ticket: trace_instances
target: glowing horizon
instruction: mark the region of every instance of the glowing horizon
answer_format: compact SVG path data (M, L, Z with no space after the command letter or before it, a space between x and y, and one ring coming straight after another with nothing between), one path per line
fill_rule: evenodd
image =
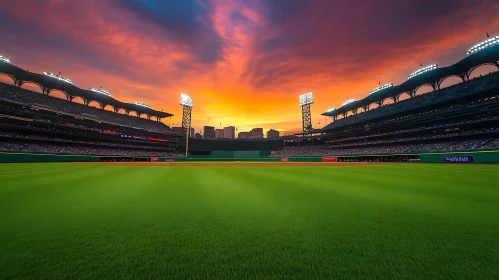
M153 109L174 114L174 118L164 120L165 124L181 123L182 109L178 101L179 93L186 92L196 103L192 117L192 126L197 132L204 126L236 126L240 132L262 127L266 131L273 128L288 134L301 131L301 110L297 104L297 96L313 91L315 103L311 106L313 126L322 126L326 120L321 114L331 108L339 108L346 99L359 100L366 97L379 81L390 81L396 84L403 83L421 62L429 61L448 66L464 58L470 45L486 40L484 29L495 35L499 27L499 3L488 1L477 3L461 0L451 2L455 9L430 11L416 8L431 2L427 0L401 3L393 0L383 0L382 4L365 0L360 10L348 2L319 0L302 1L186 0L179 2L140 0L67 1L61 0L18 0L3 4L0 21L7 28L0 30L4 43L0 53L22 68L41 73L46 69L56 69L71 78L79 88L91 88L101 84L118 100L129 103L137 100L150 105ZM465 26L466 30L454 28L457 22ZM408 15L400 12L408 9L415 11ZM382 14L395 15L383 21Z

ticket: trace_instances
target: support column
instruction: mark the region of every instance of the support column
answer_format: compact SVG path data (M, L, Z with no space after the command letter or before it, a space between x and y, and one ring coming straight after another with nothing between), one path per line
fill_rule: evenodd
M413 89L408 92L408 93L411 98L416 96L416 93L417 89Z
M192 107L186 106L184 104L183 108L182 121L182 134L187 136L190 131L189 130L191 126L192 111Z
M47 88L49 87L42 86L41 89L42 89L42 93L43 95L47 95L48 96L52 90L53 89Z
M302 131L304 135L310 135L312 131L311 109L311 104L301 105L302 109Z
M459 74L458 77L461 78L463 82L465 82L469 80L469 75L466 73L462 73L464 74Z
M19 79L15 78L14 81L14 86L20 88L24 83L25 82Z
M389 98L392 99L394 103L400 102L399 101L401 94L397 94L399 95L396 95Z
M437 82L430 84L430 85L432 88L434 92L437 88Z

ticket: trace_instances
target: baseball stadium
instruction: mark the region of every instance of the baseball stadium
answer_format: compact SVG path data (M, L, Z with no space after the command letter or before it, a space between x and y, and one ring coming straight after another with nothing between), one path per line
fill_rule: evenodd
M0 279L376 279L499 279L499 71L474 76L473 72L486 64L499 69L499 40L498 36L488 38L463 53L461 61L445 66L434 64L417 69L401 84L381 84L358 100L351 99L320 114L331 122L324 126L312 128L312 115L315 98L322 93L296 94L297 110L301 110L302 132L273 139L198 139L190 135L192 116L196 114L196 105L188 93L182 94L179 102L183 109L182 131L175 131L163 121L174 115L141 102L128 103L120 101L102 88L82 89L60 74L30 72L15 65L13 58L0 57L0 73L13 81L0 84ZM446 79L458 77L459 83L444 87ZM25 84L39 86L41 93L26 89ZM53 92L63 93L65 99L52 96ZM421 94L423 87L432 89Z

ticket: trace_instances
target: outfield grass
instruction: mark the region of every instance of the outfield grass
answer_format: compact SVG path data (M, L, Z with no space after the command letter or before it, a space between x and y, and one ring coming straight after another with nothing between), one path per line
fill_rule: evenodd
M139 167L56 164L2 164L0 170L0 279L231 279L320 279L499 279L499 167L478 165L394 165L351 167L269 167L247 168L181 167Z

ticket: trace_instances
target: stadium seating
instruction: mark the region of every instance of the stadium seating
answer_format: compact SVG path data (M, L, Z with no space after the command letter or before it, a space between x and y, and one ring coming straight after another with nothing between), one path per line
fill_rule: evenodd
M171 129L166 125L164 123L146 119L108 111L68 101L58 98L44 95L31 91L14 87L6 84L0 83L0 98L18 102L28 105L48 110L59 111L84 118L107 122L117 124L128 127L144 129L150 131L165 133L172 133Z
M369 121L397 114L425 108L431 106L435 106L439 104L443 104L452 100L473 95L481 91L498 87L499 85L499 73L495 73L481 78L472 80L468 82L456 85L434 92L417 96L412 98L364 112L334 121L322 129L327 130L346 126L361 122Z
M453 151L464 150L473 150L499 148L499 138L486 138L488 139L470 140L456 141L440 142L424 144L425 143L411 144L378 146L356 147L330 147L325 145L313 146L288 146L281 150L273 153L272 156L277 157L304 156L326 156L374 154L412 153L421 152Z

